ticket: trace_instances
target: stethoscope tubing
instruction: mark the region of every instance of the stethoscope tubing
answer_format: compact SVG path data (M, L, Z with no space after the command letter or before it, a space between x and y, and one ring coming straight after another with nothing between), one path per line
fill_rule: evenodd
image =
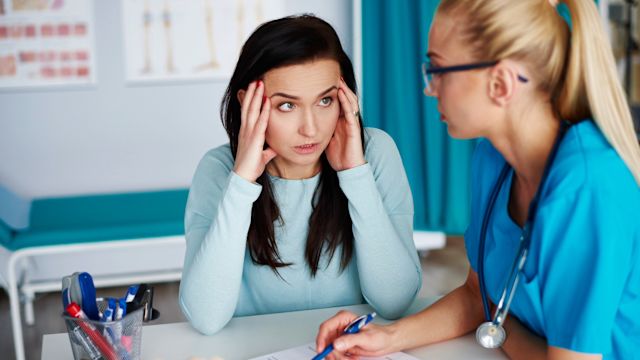
M515 294L519 280L519 275L523 269L527 259L531 240L531 234L536 213L540 197L546 183L551 166L557 154L560 143L569 124L564 121L560 127L559 132L549 157L547 161L539 187L530 204L527 218L520 238L520 242L517 254L512 265L495 312L493 319L491 317L485 279L484 278L484 255L488 225L491 218L495 204L501 189L511 169L509 163L505 163L500 173L490 196L483 219L480 234L478 253L478 264L477 262L479 283L485 317L486 321L498 327L504 332L502 326L507 317L510 306Z

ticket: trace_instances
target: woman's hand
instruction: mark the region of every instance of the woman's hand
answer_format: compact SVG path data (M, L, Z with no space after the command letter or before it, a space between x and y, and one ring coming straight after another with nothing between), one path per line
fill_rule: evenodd
M337 171L347 170L365 163L361 133L362 130L358 119L359 109L358 100L356 96L341 78L338 92L338 96L341 107L341 115L337 122L336 128L332 138L326 150L327 159L334 170Z
M248 181L255 182L258 177L264 172L266 166L277 154L270 148L264 149L265 139L265 133L267 128L270 112L271 104L270 99L264 96L264 83L260 81L250 83L242 100L241 113L241 124L238 139L238 147L235 160L234 168L234 172Z
M373 324L369 324L361 329L359 333L350 335L343 335L344 330L358 315L345 311L340 311L333 317L327 320L321 324L316 340L316 350L319 354L325 347L332 343L334 344L334 350L326 358L330 360L343 359L357 359L362 356L372 357L373 356L379 356L396 351L391 347L394 343L393 338L393 332L390 326L382 326Z

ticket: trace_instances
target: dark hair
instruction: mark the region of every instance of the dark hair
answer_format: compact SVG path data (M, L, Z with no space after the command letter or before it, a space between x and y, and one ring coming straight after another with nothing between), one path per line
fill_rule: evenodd
M351 61L346 54L334 29L325 21L312 15L305 15L285 17L262 24L251 35L242 48L237 65L226 90L221 106L221 118L230 140L231 150L235 160L238 144L238 136L241 123L241 105L237 98L238 91L247 88L250 82L260 79L267 72L273 69L285 66L305 63L322 59L330 59L338 62L344 82L357 94L355 78ZM353 255L353 241L352 222L349 214L347 198L340 188L336 173L322 153L321 160L321 173L319 182L312 198L313 211L310 217L305 254L305 258L313 277L317 273L321 256L326 252L330 260L341 246L341 271L345 269ZM277 274L277 268L292 265L283 262L279 255L274 232L274 224L276 220L283 221L274 198L270 181L265 171L256 181L262 185L262 191L252 208L251 221L247 241L253 263L270 266ZM360 134L364 145L364 134ZM360 127L364 130L360 117Z

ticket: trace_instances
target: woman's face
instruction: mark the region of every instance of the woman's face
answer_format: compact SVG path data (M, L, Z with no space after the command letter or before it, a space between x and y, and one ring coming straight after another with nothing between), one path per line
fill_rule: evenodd
M264 75L265 94L271 100L271 112L266 132L266 142L278 155L268 166L269 173L286 178L307 178L316 174L320 169L320 157L328 145L334 132L340 111L340 107L337 92L341 75L340 66L336 60L316 60L311 62L272 69Z
M425 88L425 95L437 97L438 103L438 110L441 115L441 120L448 125L448 131L451 136L457 138L473 138L481 136L486 133L489 117L487 113L490 109L486 93L488 86L488 69L442 73L434 76L433 91L429 94ZM431 66L438 67L445 67L473 63L478 61L471 56L470 46L462 42L461 22L446 14L436 13L429 36L429 46L427 54L431 61Z

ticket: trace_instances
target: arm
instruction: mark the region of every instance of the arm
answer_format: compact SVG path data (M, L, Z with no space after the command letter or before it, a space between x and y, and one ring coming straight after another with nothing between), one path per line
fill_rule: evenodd
M341 80L338 93L342 116L338 120L333 136L326 150L327 159L338 175L340 186L347 198L352 225L356 258L362 293L365 298L384 318L397 318L408 308L419 290L421 283L421 270L413 239L413 204L407 178L397 149L392 139L381 130L371 130L372 135L364 155L361 137L363 130L358 116L358 100L356 94Z
M359 356L377 356L413 348L457 337L475 329L484 319L477 275L471 269L465 283L429 307L416 314L407 317L387 326L371 325L366 327L357 334L340 336L340 330L356 316L346 312L342 312L322 324L316 340L317 350L320 350L333 341L336 350L342 353L347 351L351 354Z
M378 130L371 130L371 137L368 144L366 157L369 163L350 169L338 172L340 185L348 200L353 230L357 265L363 296L384 318L397 318L408 308L421 287L421 268L413 240L413 205L410 189L400 157L394 142L387 134Z
M235 162L228 150L225 155L218 151L219 159L205 157L199 166L192 184L185 217L187 247L180 290L180 305L185 315L196 329L206 334L211 334L222 328L234 314L240 290L248 230L251 222L251 208L261 191L261 186L254 182L263 172L267 163L277 155L271 148L264 149L266 131L270 110L270 100L263 100L264 84L260 81L251 83L246 90L242 90L238 95L242 104L242 116Z
M508 335L505 343L502 348L509 358L514 359L540 359L563 360L594 360L601 359L602 355L580 353L552 346L548 346L546 340L537 336L520 323L520 321L516 318L510 315L505 322L505 329Z
M192 184L187 207L185 223L187 246L180 289L179 303L183 312L193 327L204 334L213 334L223 327L234 314L240 289L246 245L246 239L251 218L251 208L261 189L260 185L252 184L231 171L224 177L224 169L209 169L210 165L203 161L200 166ZM215 179L223 184L216 184Z

